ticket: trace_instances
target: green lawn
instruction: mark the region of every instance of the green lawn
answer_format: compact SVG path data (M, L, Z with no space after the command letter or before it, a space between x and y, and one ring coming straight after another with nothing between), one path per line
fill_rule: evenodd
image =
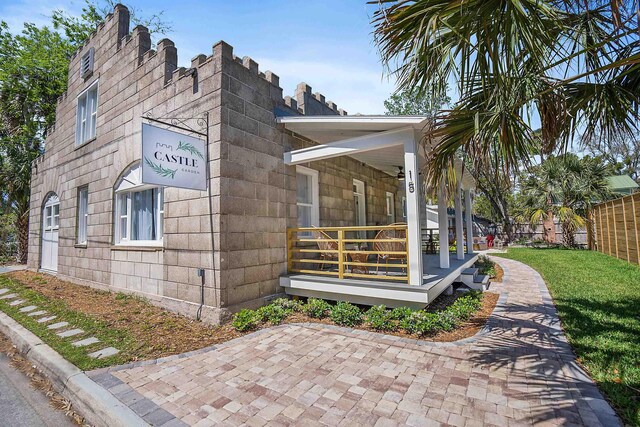
M545 280L558 310L564 330L581 364L590 374L626 423L640 427L640 267L596 252L577 250L512 248L505 254L496 255L525 263L537 270Z

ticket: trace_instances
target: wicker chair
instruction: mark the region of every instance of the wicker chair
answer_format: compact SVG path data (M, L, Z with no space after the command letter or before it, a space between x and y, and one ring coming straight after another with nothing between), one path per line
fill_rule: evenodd
M380 261L384 259L386 267L386 271L388 274L389 260L403 260L405 264L407 260L406 251L406 241L404 242L384 241L391 239L406 239L406 230L384 229L379 231L375 237L375 241L373 244L374 251L382 253L377 254L377 260L376 273L378 273ZM394 223L393 226L406 225L401 223ZM404 252L404 254L394 254L388 252ZM404 267L402 271L407 271Z
M330 239L332 241L320 241L316 242L319 250L326 250L337 251L335 252L320 252L320 256L321 260L325 261L329 260L333 261L337 261L339 259L338 252L338 241L334 239L323 231L318 229L319 230L312 230L311 233L314 239L328 240ZM325 264L320 262L320 270L323 270Z

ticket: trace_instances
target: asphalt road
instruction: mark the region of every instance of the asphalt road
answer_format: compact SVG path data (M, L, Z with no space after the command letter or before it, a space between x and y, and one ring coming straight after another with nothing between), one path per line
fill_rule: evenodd
M9 360L5 354L0 353L0 425L15 427L33 427L50 426L61 427L74 426L71 420L61 411L56 410L50 406L48 398L41 392L33 388L30 384L28 377L10 365Z

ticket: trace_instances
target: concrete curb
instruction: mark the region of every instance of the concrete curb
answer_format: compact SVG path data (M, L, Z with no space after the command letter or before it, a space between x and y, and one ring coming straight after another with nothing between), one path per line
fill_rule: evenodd
M59 393L70 400L79 413L85 417L86 421L95 426L114 427L149 426L143 419L90 378L82 371L61 356L34 334L4 313L0 312L0 331L6 335L23 355L45 373Z

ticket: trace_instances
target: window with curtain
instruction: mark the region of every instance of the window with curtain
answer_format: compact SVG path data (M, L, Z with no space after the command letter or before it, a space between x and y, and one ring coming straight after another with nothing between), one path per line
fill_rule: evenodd
M96 81L85 91L78 97L77 110L76 144L80 145L96 137L97 108L98 98L98 82Z
M115 244L161 244L163 233L164 205L163 188L146 185L141 183L141 170L139 164L129 170L121 179L115 190L116 197L115 204Z
M86 186L78 189L78 196L77 229L77 244L87 244L88 213L88 187Z

